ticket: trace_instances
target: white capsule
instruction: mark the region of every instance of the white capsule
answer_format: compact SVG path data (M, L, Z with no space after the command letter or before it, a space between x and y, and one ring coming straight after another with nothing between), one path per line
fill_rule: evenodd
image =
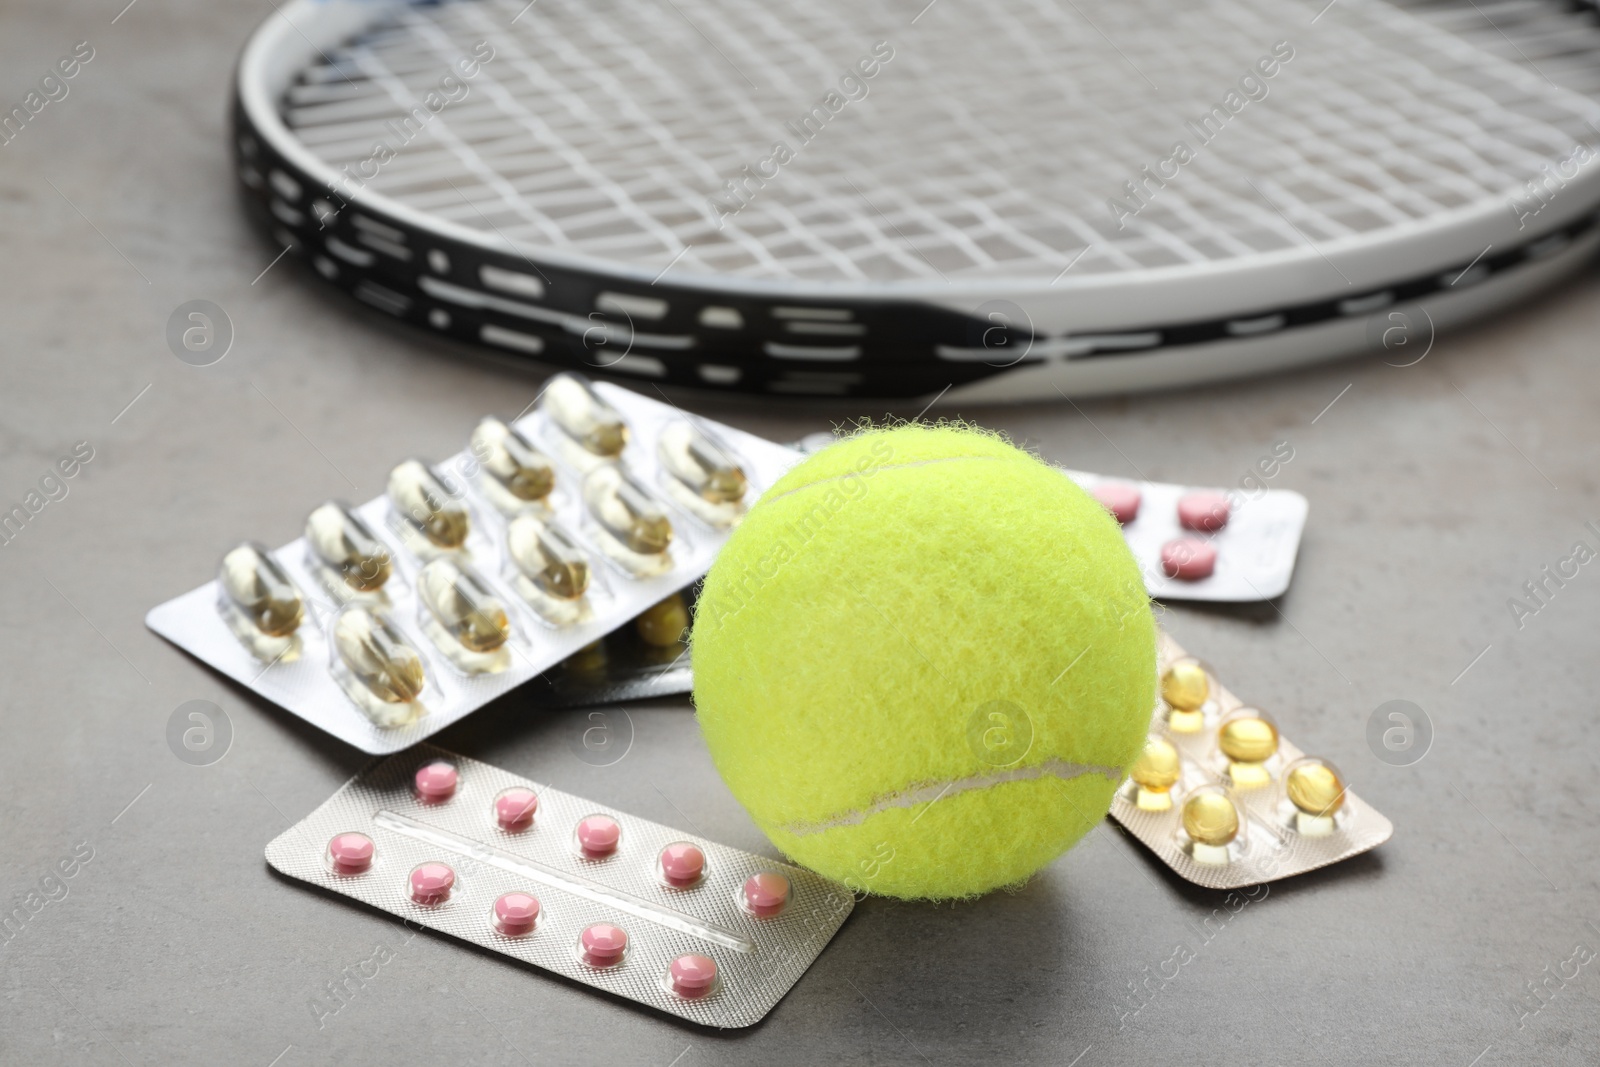
M420 461L411 458L396 466L391 472L387 487L389 500L396 513L435 547L448 550L457 549L464 545L470 531L470 515L464 503L457 499L433 471Z
M419 574L417 584L419 598L437 625L466 651L473 653L490 653L502 648L510 634L509 620L502 601L472 569L442 556L428 563Z
M410 704L422 695L426 682L424 664L419 654L381 613L359 606L350 606L341 611L332 628L330 642L336 662L336 673L352 697L378 719L382 706ZM386 726L394 723L379 721Z
M516 429L494 417L484 417L474 430L470 444L472 454L494 486L510 497L508 506L518 506L541 501L549 495L555 485L555 470L553 462Z
M735 457L721 442L686 419L667 424L659 435L657 449L658 459L665 474L664 485L674 500L703 520L715 526L730 526L742 517L748 481L744 471Z
M354 512L340 502L329 501L315 509L307 519L305 536L315 558L339 576L350 589L362 593L377 592L392 575L393 566L388 548Z
M225 598L225 606L230 606L260 634L272 638L286 638L295 633L304 617L304 599L294 583L263 546L246 541L229 551L222 559L217 579Z
M643 556L659 556L667 551L673 538L672 524L662 504L633 476L618 466L606 466L594 470L584 482L584 501L590 514L602 531L628 552Z
M621 455L627 443L629 433L627 424L619 412L598 395L590 383L579 375L564 373L550 379L543 393L540 404L542 410L560 429L594 456L610 459Z
M564 530L534 513L525 512L512 519L507 528L508 554L522 576L543 596L562 601L572 601L582 598L589 588L590 572L587 557Z

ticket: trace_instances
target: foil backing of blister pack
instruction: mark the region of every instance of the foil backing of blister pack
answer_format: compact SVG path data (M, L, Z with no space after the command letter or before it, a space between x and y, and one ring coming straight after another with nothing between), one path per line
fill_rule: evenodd
M1064 472L1088 492L1108 483L1136 487L1141 497L1136 518L1122 526L1123 534L1139 565L1148 593L1158 599L1191 600L1218 602L1251 602L1271 599L1284 594L1290 583L1309 509L1306 497L1292 490L1258 489L1252 492L1201 489L1167 483L1132 481L1072 470ZM1212 575L1194 581L1170 576L1163 566L1162 547L1179 538L1198 538L1218 551ZM1194 492L1210 492L1227 498L1233 503L1225 525L1212 533L1183 528L1178 517L1178 500Z
M732 1029L752 1025L768 1013L804 973L850 914L855 899L847 888L803 869L623 814L481 762L422 745L373 765L266 847L266 860L278 872L348 897L409 921L702 1025ZM579 959L579 935L593 924L612 924L628 932L627 950L620 963L596 968ZM704 874L688 889L667 885L656 864L663 847L680 842L691 843L704 852ZM716 962L716 982L707 995L686 998L672 991L667 976L672 961L690 953ZM750 877L775 873L788 880L789 898L778 913L758 918L741 904L741 891ZM495 902L506 893L528 893L540 901L539 919L532 932L509 937L495 925ZM622 827L614 853L602 859L586 858L575 845L574 829L581 818L608 815ZM455 885L443 903L423 904L412 899L410 872L429 863L445 863L456 873ZM332 839L350 833L365 834L374 844L368 868L356 874L337 873L327 855ZM501 828L496 817L496 798L514 788L531 789L539 799L530 827L513 832ZM442 760L459 774L453 795L435 803L419 798L414 783L417 771Z
M572 466L573 445L539 408L513 424L554 461L558 473L547 511L572 533L591 558L590 617L558 627L544 622L503 576L509 567L505 542L506 518L480 487L470 452L463 451L432 466L451 477L468 502L473 520L464 555L506 606L512 626L506 667L496 673L467 674L455 668L423 631L415 581L425 560L412 552L395 524L387 494L351 509L388 548L396 573L383 588L392 602L385 613L423 659L428 684L419 702L426 711L404 725L381 726L354 704L331 673L327 625L339 608L301 536L269 555L296 582L306 602L307 616L296 634L296 654L267 662L247 649L218 612L219 588L215 579L148 612L146 623L154 631L260 695L370 754L402 751L577 653L704 574L728 533L692 514L661 489L665 477L654 448L662 429L686 419L715 435L741 462L749 483L744 500L747 507L799 457L795 451L729 427L686 415L674 407L602 381L593 389L625 417L632 435L620 461L664 503L674 526L671 569L644 577L631 577L603 551L580 497L585 472ZM670 691L661 679L644 672L622 691L642 695ZM593 702L619 691L615 687L589 685L587 694L570 693L564 703ZM673 678L686 689L687 663ZM303 502L307 513L320 502L309 497Z
M1196 732L1174 732L1165 727L1173 708L1163 699L1158 704L1151 735L1171 741L1181 760L1181 776L1171 790L1171 808L1164 811L1142 810L1136 802L1138 784L1130 778L1115 794L1110 814L1182 878L1207 888L1232 889L1272 881L1328 866L1379 846L1393 835L1393 823L1345 786L1341 805L1330 832L1315 837L1299 831L1294 807L1286 795L1283 770L1306 754L1279 734L1276 755L1267 765L1273 776L1270 783L1251 789L1229 790L1217 746L1218 727L1224 716L1247 705L1210 675L1210 696L1200 709L1205 725ZM1185 800L1196 792L1220 786L1225 789L1245 816L1243 842L1228 863L1197 861L1181 828ZM1191 657L1174 641L1163 634L1157 658L1162 672Z

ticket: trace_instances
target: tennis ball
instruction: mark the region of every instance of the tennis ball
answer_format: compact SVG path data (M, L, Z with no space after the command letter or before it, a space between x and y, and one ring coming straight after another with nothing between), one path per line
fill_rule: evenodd
M905 898L962 898L1021 881L1066 851L1107 812L1115 789L1142 750L1155 700L1157 636L1140 572L1112 516L1064 475L992 434L954 426L909 425L849 436L796 466L762 496L724 546L705 579L690 638L697 714L713 760L732 792L775 846L798 862L861 891Z

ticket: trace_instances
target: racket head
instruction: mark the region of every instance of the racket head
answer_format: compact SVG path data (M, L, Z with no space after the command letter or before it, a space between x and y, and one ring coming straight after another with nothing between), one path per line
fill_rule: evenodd
M720 217L682 173L628 186L632 172L726 173L786 104L753 109L738 137L693 118L707 79L696 76L687 29L660 50L655 66L681 76L670 94L618 80L606 87L621 131L580 145L583 114L565 131L531 121L532 103L554 112L618 64L614 51L581 58L532 45L563 18L568 37L596 20L627 28L629 4L385 4L354 0L292 0L258 30L241 59L235 109L240 177L277 239L306 251L319 273L369 304L431 330L540 360L672 384L781 394L934 395L1011 399L1159 387L1256 372L1368 347L1393 308L1426 304L1418 319L1440 328L1544 284L1592 250L1600 168L1567 162L1581 127L1600 121L1595 100L1386 4L1352 0L1349 23L1320 26L1364 47L1369 65L1405 52L1404 70L1359 78L1302 45L1270 78L1250 61L1274 54L1261 26L1236 25L1263 12L1306 19L1305 10L1266 0L1208 5L1223 58L1192 71L1160 70L1161 89L1122 66L1121 102L1090 99L1121 64L1083 25L1068 37L1086 58L1074 107L1039 99L1041 83L998 77L1015 55L987 56L940 96L916 64L949 63L971 28L926 22L907 28L927 56L902 46L872 78L838 60L870 92L843 105L831 124L735 213ZM908 181L896 174L981 143L975 132L958 145L885 140L885 133L943 108L978 84L1028 110L989 134L1006 144L1071 121L1086 164L1015 194L935 198L937 190L997 190L1029 173L1017 160L964 159L948 174ZM1153 112L1179 117L1169 96L1212 84L1222 112L1243 101L1166 184L1143 180L1146 199L1130 218L1093 202L1115 175L1163 161L1146 134L1114 136L1104 129ZM1365 90L1346 110L1358 114L1404 75L1413 94L1379 126L1345 130L1346 139L1377 138L1381 147L1324 174L1342 145L1313 124L1347 116L1318 110L1317 92ZM469 94L413 121L418 131L381 164L364 169L362 123L398 142L408 102L423 102L448 72ZM793 86L855 42L870 56L877 9L831 33L825 60L779 49L777 71ZM782 255L773 219L814 219L807 237L829 253ZM464 146L472 167L430 179L429 162ZM676 153L639 157L637 142L677 130ZM1195 28L1140 38L1193 55ZM1512 179L1561 167L1543 200ZM481 40L496 53L469 78L457 64ZM705 0L684 18L743 10L729 0ZM894 165L856 169L865 146L879 145ZM1095 6L1085 21L1122 35L1128 28ZM948 223L957 208L991 216L964 231ZM1415 130L1424 118L1446 132L1424 145ZM1288 162L1249 174L1261 152ZM1255 71L1249 84L1215 78L1233 69ZM1364 200L1343 188L1355 181L1378 189ZM840 239L836 215L867 237ZM596 195L621 205L609 217L593 208ZM326 116L353 103L371 116ZM1003 6L1013 15L1039 10L1020 0Z

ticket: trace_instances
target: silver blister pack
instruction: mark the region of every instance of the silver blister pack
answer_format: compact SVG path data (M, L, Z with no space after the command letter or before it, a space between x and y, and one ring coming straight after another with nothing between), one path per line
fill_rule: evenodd
M702 1025L726 1028L752 1026L769 1012L810 966L851 912L855 899L846 887L789 864L724 846L628 815L427 744L373 765L266 847L268 864L282 873L471 943Z
M1079 471L1065 473L1115 512L1111 504L1132 503L1133 516L1122 523L1123 534L1140 567L1148 594L1158 599L1240 602L1268 600L1284 594L1290 583L1309 509L1307 499L1296 491L1252 487L1230 490L1197 488L1167 483L1130 481ZM1223 502L1222 525L1214 529L1183 525L1179 508L1204 500ZM1210 572L1202 577L1186 577L1187 569L1200 561L1193 558L1197 553L1210 553Z
M150 611L148 627L257 693L369 754L403 750L565 660L577 665L563 676L565 704L618 693L613 672L584 670L598 640L633 621L642 635L653 625L654 655L636 648L626 693L665 692L657 677L686 664L680 630L689 623L682 590L702 576L743 511L798 458L794 451L612 385L565 374L551 378L533 412L509 425L488 417L473 432L470 448L438 464L409 459L394 467L386 494L353 509L332 500L311 510L306 535L273 551L246 541L225 555L217 578Z
M1145 750L1113 800L1111 815L1185 880L1210 888L1231 889L1271 881L1327 866L1376 847L1392 837L1393 824L1349 789L1343 775L1328 761L1307 755L1280 735L1270 714L1246 705L1219 683L1212 671L1163 635L1159 652L1162 693Z

